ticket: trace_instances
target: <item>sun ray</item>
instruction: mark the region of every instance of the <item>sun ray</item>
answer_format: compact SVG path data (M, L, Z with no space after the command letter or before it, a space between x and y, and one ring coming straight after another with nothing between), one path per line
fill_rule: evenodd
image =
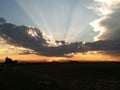
M25 3L25 1L20 0L22 1L18 0L18 3L28 15L33 21L35 24L36 26L37 24L37 28L38 26L41 30L42 31L52 36L53 36L53 34L49 24L44 16L44 14L41 9L41 12L38 8L40 7L36 5L39 5L37 4L39 3L35 2L32 1L28 3L29 2ZM41 20L42 23L40 23Z
M69 34L71 31L72 26L74 22L73 22L75 11L76 6L77 2L76 1L72 3L71 2L70 8L68 14L66 18L67 18L67 22L65 26L65 31L66 31L64 35L65 35L65 39L66 41L68 37L69 39Z
M81 36L85 37L82 34L87 31L82 31L86 29L84 29L86 25L84 21L84 16L85 16L83 8L84 7L79 5L81 5L81 2L78 0L65 0L67 1L61 0L62 1L56 0L51 0L51 2L42 1L37 0L37 1L30 0L30 2L29 2L22 0L18 0L18 3L23 9L32 20L42 32L46 33L48 36L52 36L54 39L59 40L63 40L67 41L72 42L79 36L80 36L82 40L82 38Z

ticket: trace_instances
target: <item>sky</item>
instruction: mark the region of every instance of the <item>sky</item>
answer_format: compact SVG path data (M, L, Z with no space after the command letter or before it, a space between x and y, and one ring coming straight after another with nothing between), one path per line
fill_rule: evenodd
M92 61L119 61L120 59L120 24L119 26L120 20L120 0L0 0L0 58L1 62L6 56L8 56L16 60L39 61L64 61L71 60Z

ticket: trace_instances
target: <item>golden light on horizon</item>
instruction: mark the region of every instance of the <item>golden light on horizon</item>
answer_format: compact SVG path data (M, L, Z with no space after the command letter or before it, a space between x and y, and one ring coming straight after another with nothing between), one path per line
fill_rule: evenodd
M42 56L34 54L20 55L19 54L15 55L2 55L0 58L1 61L4 61L4 58L7 56L13 59L14 60L22 61L29 62L51 62L55 61L59 62L64 61L72 61L70 60L75 61L73 60L78 61L84 61L82 62L89 61L119 61L120 60L120 56L116 56L118 57L114 56L101 54L99 52L93 51L92 52L88 52L84 54L80 53L76 53L76 54L72 56L74 57L52 57Z

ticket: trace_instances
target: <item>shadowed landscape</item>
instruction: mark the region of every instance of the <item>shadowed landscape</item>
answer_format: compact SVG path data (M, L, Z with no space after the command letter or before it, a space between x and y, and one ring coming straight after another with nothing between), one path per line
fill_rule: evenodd
M57 63L59 62L39 63L1 63L0 66L0 90L119 90L120 86L120 63L116 62L80 62L72 61L70 62L63 62Z

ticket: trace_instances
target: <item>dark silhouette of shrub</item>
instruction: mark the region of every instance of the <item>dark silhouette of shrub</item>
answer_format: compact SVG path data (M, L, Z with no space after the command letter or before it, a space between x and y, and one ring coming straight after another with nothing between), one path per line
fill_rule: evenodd
M10 64L17 63L17 61L14 61L10 58L6 57L5 60L4 64Z

